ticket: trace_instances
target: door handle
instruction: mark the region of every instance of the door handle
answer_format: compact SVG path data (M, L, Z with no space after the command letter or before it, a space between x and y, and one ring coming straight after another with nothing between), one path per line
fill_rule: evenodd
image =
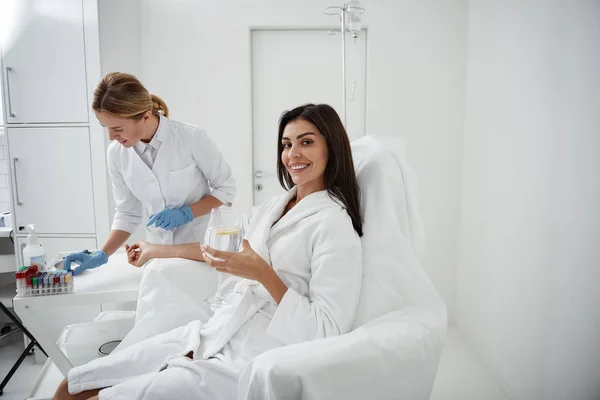
M8 106L9 116L13 118L16 117L12 109L11 93L10 86L10 79L9 74L12 70L12 68L8 66L6 68L6 82L7 94Z
M258 179L266 177L272 177L276 176L276 174L267 172L260 171L256 171L254 175L256 179L257 178Z
M15 187L16 201L18 206L22 206L23 204L20 200L19 196L18 183L17 164L17 163L19 159L15 156L13 159L13 172L15 180Z

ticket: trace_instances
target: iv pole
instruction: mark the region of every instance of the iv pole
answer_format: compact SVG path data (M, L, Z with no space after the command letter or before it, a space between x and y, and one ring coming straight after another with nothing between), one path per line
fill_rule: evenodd
M362 26L361 17L365 10L358 1L352 1L342 6L333 6L325 9L324 14L329 15L339 15L341 23L341 27L340 31L334 30L329 34L340 32L342 33L342 84L343 106L343 120L344 126L346 126L347 118L346 76L346 32L350 32L354 38L355 42L359 35ZM347 26L348 18L351 26Z

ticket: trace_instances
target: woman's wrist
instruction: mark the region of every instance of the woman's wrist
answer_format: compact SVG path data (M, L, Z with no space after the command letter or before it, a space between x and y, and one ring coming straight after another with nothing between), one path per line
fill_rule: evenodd
M267 283L268 285L274 279L273 275L276 275L276 272L265 263L264 264L263 269L258 278L257 281L261 283L263 286L267 287Z
M201 246L199 242L193 242L195 243L190 243L174 245L160 245L158 251L159 255L155 256L158 258L183 258L192 260L203 261Z
M220 207L223 203L212 195L207 195L195 203L191 204L190 207L192 214L194 218L210 213L212 209Z
M288 288L278 275L274 269L267 267L264 271L259 281L267 290L276 303L279 304L284 296L288 289Z
M171 257L169 253L170 253L170 247L175 247L173 246L162 245L154 244L150 244L149 242L147 249L147 255L149 259L160 258L167 258Z

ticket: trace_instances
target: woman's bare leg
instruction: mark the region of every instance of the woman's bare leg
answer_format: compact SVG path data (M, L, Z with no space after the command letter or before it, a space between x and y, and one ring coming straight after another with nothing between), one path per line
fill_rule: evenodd
M101 389L96 389L85 391L75 395L71 395L68 390L68 382L66 377L59 385L52 400L85 400L92 399L96 400L98 393Z

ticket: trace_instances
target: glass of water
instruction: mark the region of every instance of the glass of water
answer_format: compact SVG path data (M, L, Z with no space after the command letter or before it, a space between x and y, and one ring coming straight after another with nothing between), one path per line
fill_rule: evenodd
M212 209L205 236L204 244L216 250L231 252L238 252L242 250L242 246L246 225L244 214L224 207ZM205 300L210 307L212 311L215 311L224 304L224 299L221 293L221 287L223 279L223 273L218 271L217 282L217 289L215 295ZM206 253L205 256L216 260L220 260Z

